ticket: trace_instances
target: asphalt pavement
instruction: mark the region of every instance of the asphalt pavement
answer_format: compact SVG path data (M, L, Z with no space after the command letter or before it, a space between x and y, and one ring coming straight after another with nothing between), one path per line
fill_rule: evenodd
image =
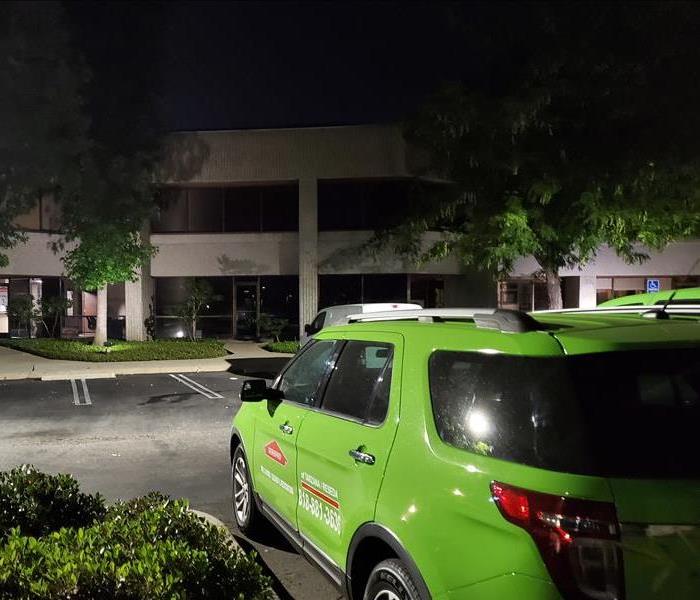
M0 381L0 470L6 470L23 463L31 463L43 471L69 473L76 477L85 491L102 493L109 501L129 498L157 490L174 497L188 498L193 508L212 514L228 525L245 548L254 548L275 582L275 590L281 598L306 599L336 599L341 595L318 571L288 545L282 536L270 527L254 540L246 540L235 530L230 504L230 468L228 451L231 419L240 406L238 395L243 377L229 372L213 373L184 373L118 376L110 379L79 379L52 381L25 380ZM251 364L250 375L272 375L274 369L266 371Z

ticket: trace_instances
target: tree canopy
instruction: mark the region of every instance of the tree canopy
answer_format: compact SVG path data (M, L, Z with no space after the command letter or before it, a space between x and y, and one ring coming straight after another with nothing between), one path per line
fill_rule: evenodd
M700 113L696 110L700 99L700 11L696 5L681 3L597 3L497 4L494 8L482 7L477 22L467 5L455 20L464 29L465 61L478 65L463 80L443 87L406 126L406 139L428 152L429 160L424 174L450 181L439 194L424 198L399 228L379 233L375 241L423 259L456 253L463 261L501 275L509 273L518 257L534 255L548 281L551 306L561 305L558 269L586 264L602 244L609 244L627 261L644 260L649 249L660 249L674 239L699 233L700 224ZM442 230L441 240L426 248L420 244L421 234L430 229Z
M81 157L89 147L87 133L89 121L85 113L80 89L87 77L87 70L71 49L68 33L59 3L9 2L3 4L0 22L0 54L3 58L0 70L0 172L0 267L8 265L8 256L3 252L24 239L24 234L14 226L16 217L31 210L42 195L55 193L59 185L65 189L75 188L78 182Z

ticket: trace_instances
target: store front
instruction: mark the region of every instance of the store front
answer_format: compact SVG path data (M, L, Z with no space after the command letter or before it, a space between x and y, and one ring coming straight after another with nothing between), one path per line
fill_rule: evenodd
M298 327L298 276L240 276L232 277L197 277L197 281L206 282L209 292L196 327L198 337L213 338L257 339L265 336L264 320L266 316L286 320L285 337L295 337ZM156 337L167 338L181 338L189 335L181 315L181 307L188 297L188 285L191 278L179 277L156 277L155 285Z

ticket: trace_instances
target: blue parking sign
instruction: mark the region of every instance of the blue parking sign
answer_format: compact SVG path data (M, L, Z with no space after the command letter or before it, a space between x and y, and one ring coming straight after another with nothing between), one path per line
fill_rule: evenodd
M660 291L660 280L658 279L647 279L646 282L646 291L647 293L651 293Z

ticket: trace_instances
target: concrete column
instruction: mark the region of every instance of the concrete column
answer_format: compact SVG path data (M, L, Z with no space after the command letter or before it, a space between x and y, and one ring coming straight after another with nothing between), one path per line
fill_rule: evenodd
M103 345L107 338L107 285L102 288L97 290L97 326L95 332L94 343L98 345Z
M579 302L578 306L581 308L594 308L597 302L596 291L596 276L580 276L579 281Z
M317 208L317 179L301 179L299 183L299 313L300 336L303 334L304 325L311 322L318 309L318 256L317 251L318 243Z
M150 265L146 264L140 271L139 277L133 282L125 281L126 337L127 340L138 341L142 341L146 339L146 332L144 324L144 320L149 316L149 305L152 301L153 291L153 283L150 273Z

